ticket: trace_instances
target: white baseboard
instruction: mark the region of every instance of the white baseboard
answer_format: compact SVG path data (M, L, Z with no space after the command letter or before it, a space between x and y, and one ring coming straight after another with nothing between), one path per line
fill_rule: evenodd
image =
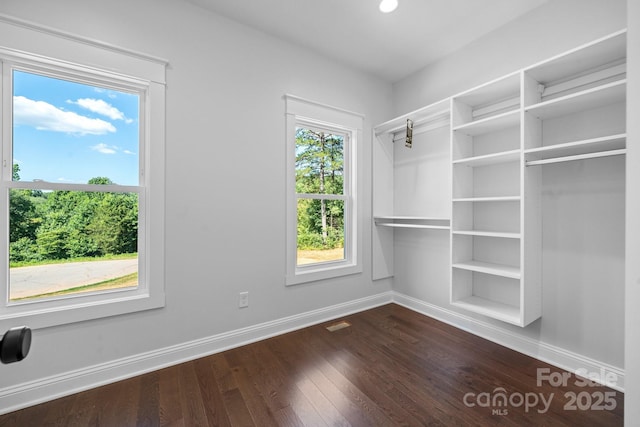
M372 296L272 321L153 351L49 377L34 381L0 389L0 415L58 398L153 371L230 349L351 314L393 302L393 292L389 291Z
M516 351L575 374L579 370L586 373L597 374L599 378L594 377L590 378L596 381L600 378L606 381L616 380L606 384L616 390L624 392L624 370L564 349L516 334L488 323L466 316L394 291L393 300L394 302L407 308L438 320Z

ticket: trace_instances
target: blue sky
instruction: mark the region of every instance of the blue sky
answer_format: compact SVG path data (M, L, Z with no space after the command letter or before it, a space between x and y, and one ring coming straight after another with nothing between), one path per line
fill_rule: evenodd
M138 185L139 149L139 95L132 94L18 71L14 71L13 80L14 89L13 106L14 123L13 132L13 162L19 164L21 181L41 180L59 183L86 183L93 177L106 177L120 185Z

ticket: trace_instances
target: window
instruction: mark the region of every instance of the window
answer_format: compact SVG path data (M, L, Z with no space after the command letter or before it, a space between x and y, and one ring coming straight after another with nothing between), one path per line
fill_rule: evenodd
M0 60L2 64L2 172L0 180L0 207L2 211L0 233L0 325L25 324L37 328L160 307L164 305L163 249L164 64L67 36L62 39L48 32L37 32L0 21L0 35L22 36L5 48L0 41ZM38 48L57 53L60 57L43 56L41 52L24 50Z
M349 144L349 135L320 128L314 128L311 124L300 123L296 128L296 177L297 217L297 238L296 265L300 266L325 262L341 261L345 259L344 242L345 232L345 207L348 207L348 196L345 192L345 174L344 153Z
M138 249L138 234L144 242L144 230L138 229L139 201L139 161L140 141L139 121L140 93L123 91L25 71L14 65L8 65L6 70L12 87L12 144L7 149L7 158L12 160L11 181L8 176L6 185L9 189L9 303L42 300L108 290L137 287L139 270Z
M307 101L289 95L285 97L287 104L287 189L288 210L287 217L287 274L286 283L290 285L362 272L360 258L360 226L357 220L358 207L357 192L357 144L361 139L363 117L337 108Z

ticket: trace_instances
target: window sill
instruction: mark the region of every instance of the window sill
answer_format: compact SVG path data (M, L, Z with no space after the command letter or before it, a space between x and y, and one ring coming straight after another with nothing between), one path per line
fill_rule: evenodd
M0 316L0 324L3 328L26 324L32 329L37 329L108 317L164 307L165 303L164 292L153 295L147 293L131 292L123 292L123 296L117 297L112 293L108 293L109 298L96 299L90 298L83 302L81 296L76 304L56 307L37 306L37 302L31 310L21 310L17 312L12 312L12 307L8 307Z
M287 275L285 279L286 286L290 286L328 279L332 279L345 276L362 273L362 267L359 265L341 263L334 266L323 265L317 266L312 266L297 268L294 275Z

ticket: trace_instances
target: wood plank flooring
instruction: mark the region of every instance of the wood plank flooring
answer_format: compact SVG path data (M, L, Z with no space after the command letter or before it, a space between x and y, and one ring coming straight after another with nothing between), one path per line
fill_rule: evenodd
M368 426L623 426L624 394L601 386L585 386L573 375L562 388L545 380L538 386L537 369L548 369L555 380L563 371L394 304L390 304L343 318L352 325L330 333L325 327L338 321L315 326L182 364L1 416L0 426Z

